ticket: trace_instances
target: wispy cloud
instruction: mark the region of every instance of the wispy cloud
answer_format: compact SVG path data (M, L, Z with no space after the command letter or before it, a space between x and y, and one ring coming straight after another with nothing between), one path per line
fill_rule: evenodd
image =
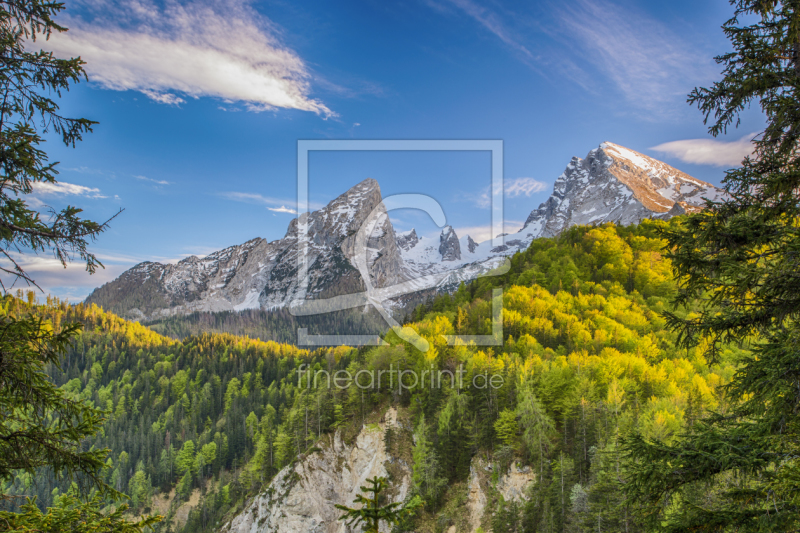
M477 243L488 241L494 237L492 234L490 225L486 225L482 226L456 227L455 230L460 239L468 235ZM516 232L523 227L523 222L519 221L507 220L503 222L503 233L511 234Z
M327 117L335 114L321 102L310 97L310 74L304 60L279 41L280 30L274 23L260 15L243 0L202 0L192 3L173 1L163 4L150 0L134 0L118 5L92 0L75 0L90 16L68 20L69 32L53 36L46 44L60 57L81 56L86 62L91 81L111 90L136 90L161 103L175 105L183 103L186 97L215 97L231 102L240 102L253 112L286 108L308 111Z
M578 0L569 7L561 7L560 18L565 42L578 44L579 54L593 64L598 74L610 80L630 103L640 110L658 114L660 118L685 100L685 96L693 86L710 78L715 74L710 56L687 42L661 22L653 18L605 0Z
M422 0L422 2L443 16L459 17L468 17L483 33L496 39L519 61L541 76L555 83L561 83L566 80L585 91L594 91L595 81L590 78L585 69L576 63L574 55L566 52L570 48L563 43L572 39L564 31L557 12L546 2L522 3L510 4L512 8L507 7L496 1L482 0Z
M506 182L504 186L504 192L507 197L525 196L530 197L532 194L544 191L548 188L548 184L529 177L521 177Z
M564 79L588 92L607 96L617 90L634 111L654 115L653 119L662 119L676 107L685 105L685 96L695 85L704 83L717 74L710 53L699 49L698 43L690 42L670 29L666 23L610 0L567 0L556 3L521 3L504 5L500 2L485 0L422 0L425 4L445 16L466 16L479 26L483 32L497 39L522 62L543 76L563 84Z
M266 208L270 211L278 213L285 213L297 215L297 210L293 209L287 207L282 205L281 207L275 208Z
M40 196L63 196L70 195L81 196L91 198L107 198L107 196L102 195L100 189L64 182L51 183L49 182L34 182L32 186L34 194Z
M158 180L146 177L146 176L137 175L133 177L136 178L134 179L150 182L159 185L169 185L172 183L171 182L164 180Z
M67 168L63 170L91 175L96 175L110 177L115 177L115 174L112 172L107 172L103 170L88 167L84 166L79 167Z
M165 92L158 92L154 90L148 89L140 89L141 92L151 99L159 103L176 106L180 104L185 103L184 99L174 94Z
M321 90L345 98L361 98L365 96L382 97L387 97L387 89L382 85L372 81L361 79L352 75L348 76L347 85L341 85L321 76L315 76L313 80L315 86Z
M676 158L683 162L690 163L723 167L732 167L741 165L743 159L753 153L755 147L751 140L758 134L750 134L740 139L732 141L721 141L713 139L690 139L673 141L661 144L651 148L652 150L666 154Z
M518 53L525 59L531 61L537 60L535 56L509 26L501 14L486 7L472 0L447 0L447 2L457 8L462 12L473 19L481 25L484 29L492 34L505 44Z
M296 200L290 200L278 198L268 197L258 193L240 192L220 192L217 196L230 200L246 203L266 206L268 210L277 213L282 213L297 214L296 208L287 207L287 205L296 205ZM309 202L309 209L314 210L320 209L323 205L316 202Z
M536 193L544 191L548 189L549 185L545 183L529 177L522 177L509 180L504 180L503 189L504 196L508 198L513 198L521 196L529 197ZM484 208L489 208L491 205L491 198L489 186L482 191L471 198L477 207Z
M228 192L222 192L218 193L218 196L231 200L248 203L257 204L261 204L269 206L279 206L286 203L286 200L284 200L268 197L257 193L239 192L230 191Z

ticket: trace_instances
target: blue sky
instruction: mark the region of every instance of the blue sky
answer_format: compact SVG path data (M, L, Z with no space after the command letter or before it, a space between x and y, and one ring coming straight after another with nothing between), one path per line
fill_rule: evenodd
M574 155L581 157L603 141L612 141L663 160L699 178L716 184L748 149L747 136L760 130L764 122L756 108L745 113L741 127L712 141L698 111L684 102L693 86L708 85L720 75L712 57L729 49L719 27L732 13L727 1L566 0L523 3L494 0L438 0L306 2L246 2L238 0L180 2L69 0L60 21L71 29L42 45L63 57L79 55L87 62L89 81L73 88L61 101L63 113L98 120L95 131L74 149L61 146L52 138L46 145L53 160L61 161L60 188L39 188L36 201L59 208L67 203L84 207L89 218L103 219L125 208L92 248L108 267L90 278L78 264L64 271L47 256L26 258L26 265L46 291L76 301L141 260L174 261L192 254L200 255L256 237L282 238L296 205L296 145L298 139L503 139L506 187L505 218L512 231L549 195L554 181ZM368 176L378 180L384 193L421 192L437 198L458 234L486 235L490 211L485 199L490 177L489 153L356 153L313 153L310 165L311 201L321 205ZM422 217L406 211L393 216L398 229L438 230Z

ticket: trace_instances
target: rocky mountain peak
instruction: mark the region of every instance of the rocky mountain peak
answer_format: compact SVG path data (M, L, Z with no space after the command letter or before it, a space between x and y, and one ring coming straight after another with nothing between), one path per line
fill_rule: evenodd
M702 209L705 197L714 200L720 199L724 193L712 185L697 179L662 162L614 143L605 142L590 151L584 159L573 157L563 173L556 179L551 197L530 214L521 232L531 238L555 236L570 226L580 224L598 224L606 222L613 222L625 225L636 223L645 218L668 218L688 209Z
M471 237L471 236L467 235L467 245L468 251L473 254L478 247L480 245L474 241Z
M455 261L461 259L461 253L460 244L456 232L452 227L448 225L441 231L439 250L443 261Z
M647 208L655 212L666 213L678 202L699 207L705 203L701 198L705 192L716 196L718 192L714 186L695 178L660 161L613 143L604 141L596 151L611 159L610 163L606 162L609 171L621 182L628 186L638 200Z
M296 238L298 221L308 221L308 234L314 244L330 244L331 240L354 233L358 230L363 222L376 206L382 202L381 190L377 181L371 178L367 178L349 189L334 199L321 209L308 213L304 213L290 222L285 238Z
M255 308L270 309L284 306L296 299L326 297L346 290L362 290L365 284L351 260L354 253L355 235L373 211L377 216L377 224L368 239L368 270L373 285L378 287L404 279L403 262L395 242L394 231L383 203L379 184L373 179L366 179L355 185L317 211L306 213L291 221L284 238L270 242L259 238L215 252L204 258L189 257L173 265L153 263L139 264L122 274L118 279L95 290L87 299L121 315L138 320L152 320L176 314L186 314L197 311L236 311ZM308 253L308 276L302 283L298 278L298 219L307 223Z
M397 244L402 250L407 251L416 246L419 241L419 238L414 228L409 232L397 234L396 239Z

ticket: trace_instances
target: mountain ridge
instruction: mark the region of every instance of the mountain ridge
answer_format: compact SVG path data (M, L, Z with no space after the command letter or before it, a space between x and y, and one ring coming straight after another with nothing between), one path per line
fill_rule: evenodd
M382 199L379 183L370 177L358 183L320 209L291 220L284 237L270 242L260 237L217 251L203 258L190 257L173 264L143 262L124 272L119 278L96 289L87 298L87 303L95 303L128 318L149 321L198 312L218 312L284 308L297 301L332 297L366 290L363 275L356 266L357 233L371 215L375 227L366 239L366 273L373 288L384 288L423 278L429 281L413 290L447 291L500 265L506 257L523 250L536 238L555 236L576 224L596 225L611 222L628 226L647 218L667 218L703 209L706 199L721 200L724 192L660 161L613 143L603 142L583 159L574 156L555 183L550 198L531 212L519 232L500 236L501 245L494 240L477 243L468 235L459 237L452 226L446 225L438 237L420 236L414 231L396 233ZM305 223L308 237L307 278L298 280L298 224ZM387 308L400 309L416 298L395 298L387 303Z

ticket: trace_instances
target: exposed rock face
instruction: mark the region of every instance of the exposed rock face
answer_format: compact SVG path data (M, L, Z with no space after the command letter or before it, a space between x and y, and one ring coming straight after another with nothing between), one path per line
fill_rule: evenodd
M581 224L596 224L611 222L626 225L637 223L645 218L669 218L679 211L671 211L677 205L684 206L682 210L700 210L704 205L704 198L715 200L722 198L722 191L709 184L696 179L662 162L615 144L607 142L589 152L585 159L574 157L565 170L555 182L553 193L550 198L531 213L520 232L530 238L555 236L570 226Z
M467 235L467 248L469 252L470 253L474 253L477 248L478 248L479 244L475 243L475 241L470 237L472 236Z
M446 226L443 230L440 236L439 252L441 255L443 261L455 261L461 259L461 250L459 241L455 231L451 226Z
M487 505L491 498L491 493L495 491L502 496L504 501L523 500L527 498L526 489L535 479L535 475L528 466L520 466L515 462L510 466L508 471L500 476L496 484L492 487L491 478L492 465L488 464L483 458L474 457L470 469L470 474L468 482L468 490L467 509L469 516L470 531L474 533L481 525Z
M390 409L386 416L386 423L373 427L368 426L363 429L352 446L344 445L339 432L323 448L321 452L312 453L279 472L266 490L249 502L244 511L220 529L227 533L347 533L351 530L337 518L342 514L335 507L336 503L350 506L367 479L376 476L388 476L386 464L397 460L387 455L384 444L384 436L387 426L397 426L395 409ZM388 498L393 502L402 502L406 498L411 482L411 468L400 462L401 479L393 479L393 486L397 488ZM390 531L383 526L381 532Z
M414 247L419 241L416 231L413 229L409 232L396 235L396 241L398 246L403 250L408 250Z
M352 264L355 234L372 211L377 208L379 220L367 243L369 273L374 286L379 287L405 279L404 266L391 223L384 207L378 182L367 178L319 210L302 216L302 220L308 222L308 276L304 283L297 283L298 219L292 220L284 238L270 242L260 238L216 252L202 259L191 257L174 264L142 263L125 272L117 279L95 290L87 299L87 303L95 303L129 318L147 320L197 311L226 311L259 308L267 309L285 306L294 299L326 297L363 288L363 280Z

